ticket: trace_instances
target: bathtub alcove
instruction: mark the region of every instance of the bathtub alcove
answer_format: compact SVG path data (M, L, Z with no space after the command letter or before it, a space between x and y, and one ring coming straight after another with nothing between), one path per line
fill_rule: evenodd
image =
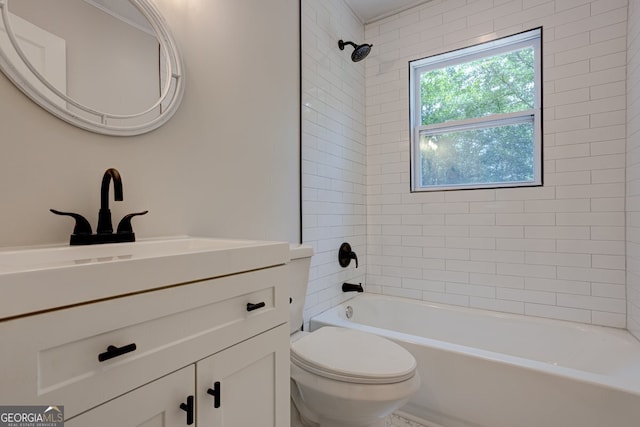
M488 311L372 294L361 294L312 318L310 322L311 330L330 325L353 328L381 335L401 344L415 356L422 381L422 387L402 410L406 413L431 425L448 427L637 427L640 423L640 342L625 330L569 322ZM353 313L348 319L347 311Z

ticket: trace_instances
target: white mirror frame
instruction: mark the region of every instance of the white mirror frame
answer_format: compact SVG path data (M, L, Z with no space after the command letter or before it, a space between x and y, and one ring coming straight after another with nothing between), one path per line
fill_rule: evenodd
M10 0L0 0L0 11L7 35L18 56L40 83L59 98L57 103L50 99L51 94L46 95L32 84L27 76L23 76L9 59L6 53L0 49L0 69L22 92L43 108L59 118L78 127L97 133L118 136L132 136L149 132L161 126L171 118L179 106L184 92L184 84L183 63L176 44L162 15L149 0L129 0L146 18L157 38L166 63L162 81L167 82L158 100L146 110L135 114L119 115L96 110L80 103L61 92L49 82L30 62L20 47L11 26L8 4ZM127 126L126 120L134 120L161 107L161 113L153 119L144 123L136 122ZM74 113L60 104L73 106L97 118L92 120ZM109 123L113 119L118 123Z

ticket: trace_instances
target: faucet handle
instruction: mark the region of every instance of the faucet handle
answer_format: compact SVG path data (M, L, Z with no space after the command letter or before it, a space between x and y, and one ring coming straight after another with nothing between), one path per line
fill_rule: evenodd
M136 213L131 213L124 216L119 223L117 229L117 234L124 234L133 233L131 222L132 218L136 216L139 216L147 214L150 211L146 210L145 211Z
M70 212L64 212L53 209L50 209L51 212L57 215L70 216L74 218L76 222L73 232L74 235L91 235L92 233L91 225L86 218L79 214Z
M355 260L355 267L358 268L358 259L356 254L351 248L350 244L346 242L343 242L339 249L338 255L339 263L342 268L347 267L350 263L352 259Z

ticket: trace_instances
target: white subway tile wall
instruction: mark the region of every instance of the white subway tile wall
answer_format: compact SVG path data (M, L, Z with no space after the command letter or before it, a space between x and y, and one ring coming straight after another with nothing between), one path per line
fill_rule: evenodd
M637 153L640 153L640 0L629 0L628 38L627 93L627 167L626 171L627 189L626 207L627 211L627 305L628 314L627 328L640 340L640 157Z
M362 281L367 291L487 309L634 329L640 335L640 200L640 37L638 0L632 0L627 38L628 0L434 0L363 27L341 0L319 1L303 0L303 238L315 247L306 317L321 311L343 300L339 287L344 280ZM537 27L543 26L544 178L543 187L419 193L410 193L408 61ZM374 44L372 52L364 62L351 63L348 51L340 52L336 46L339 38ZM359 255L361 268L341 269L337 263L337 249L342 241L349 241ZM627 47L630 53L627 77Z
M312 263L304 317L306 324L311 316L339 303L350 296L341 292L342 282L364 283L366 270L366 199L365 92L363 63L353 63L350 58L352 48L348 45L343 52L338 49L338 39L362 43L364 39L364 27L342 0L302 0L302 137L303 241L314 246L315 254ZM356 270L354 261L345 269L338 264L338 248L346 240L358 256L359 266Z
M369 291L501 311L620 327L626 327L627 307L625 293L625 142L626 102L625 89L627 1L579 0L435 0L365 26L365 39L375 47L366 62L367 222L367 285ZM408 61L414 60L537 27L543 26L544 157L544 187L499 189L410 194Z

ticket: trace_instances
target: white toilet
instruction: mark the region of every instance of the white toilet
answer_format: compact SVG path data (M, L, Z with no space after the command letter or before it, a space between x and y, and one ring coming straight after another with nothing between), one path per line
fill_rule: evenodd
M384 418L403 405L420 386L420 379L416 369L416 362L413 356L401 346L379 336L345 328L325 327L310 333L300 331L303 321L303 310L308 281L310 262L313 251L311 247L303 245L292 246L289 272L291 304L290 315L291 347L291 399L304 425L326 427L373 427L384 426Z

